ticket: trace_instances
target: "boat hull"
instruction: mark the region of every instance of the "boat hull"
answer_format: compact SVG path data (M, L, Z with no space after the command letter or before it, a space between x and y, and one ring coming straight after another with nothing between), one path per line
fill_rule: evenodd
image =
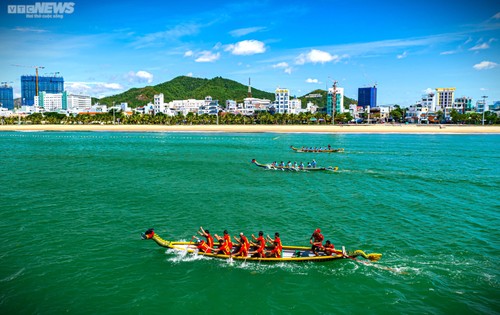
M283 246L282 253L282 257L278 258L268 257L245 257L229 255L207 253L198 251L195 243L183 241L169 241L162 238L151 229L150 229L141 235L144 240L150 239L154 241L160 246L176 251L212 258L237 260L242 261L271 262L322 262L345 258L354 258L358 256L361 256L372 261L376 261L380 259L382 255L376 253L366 254L361 250L357 250L351 253L346 253L344 249L331 255L327 255L321 252L319 256L315 256L310 247L300 246Z
M306 149L296 148L292 146L291 145L291 149L298 153L340 153L344 152L344 150L343 148L333 149L328 149L318 150L310 149L312 150Z

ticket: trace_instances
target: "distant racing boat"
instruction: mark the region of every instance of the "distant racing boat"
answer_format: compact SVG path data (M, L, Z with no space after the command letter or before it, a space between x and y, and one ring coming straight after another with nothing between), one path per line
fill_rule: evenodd
M299 172L303 171L307 172L314 171L337 171L338 167L337 166L333 167L332 166L326 167L297 167L281 166L270 164L262 164L256 161L256 159L252 159L251 163L252 163L261 168L272 170L290 171L295 172Z
M338 149L332 148L320 148L314 147L316 148L310 147L306 147L298 148L291 146L289 147L296 152L301 153L339 153L344 152L344 148L336 148Z

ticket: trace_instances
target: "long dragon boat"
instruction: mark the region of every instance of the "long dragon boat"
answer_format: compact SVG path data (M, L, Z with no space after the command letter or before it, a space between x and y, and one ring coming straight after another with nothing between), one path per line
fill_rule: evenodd
M270 170L278 170L285 171L298 172L305 171L303 172L314 171L338 171L338 167L331 167L333 166L325 167L295 167L281 166L269 164L262 164L258 162L254 159L250 162L261 168L267 169Z
M206 253L198 250L196 245L194 242L182 241L170 241L164 239L154 232L154 229L149 229L141 234L142 240L148 240L150 239L156 242L159 246L181 252L185 252L190 254L213 258L224 259L230 259L242 261L271 262L306 262L310 261L315 262L321 262L347 258L355 259L360 256L371 261L377 261L381 258L382 254L374 253L367 254L361 250L357 250L350 252L346 252L343 246L343 251L336 251L336 254L328 255L321 253L318 257L312 252L311 247L299 246L283 246L281 258L267 257L244 257L220 254Z
M339 153L344 152L344 148L332 148L328 149L316 148L308 148L306 147L298 148L291 146L289 147L296 152L301 153Z

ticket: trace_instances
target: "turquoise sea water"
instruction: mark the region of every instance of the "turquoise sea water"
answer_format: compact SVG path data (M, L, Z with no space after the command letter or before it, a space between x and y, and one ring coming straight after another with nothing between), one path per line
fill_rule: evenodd
M477 135L257 134L194 133L2 132L0 136L0 210L0 314L191 314L198 312L215 314L499 314L500 204L500 135ZM165 239L188 240L201 225L220 235L227 228L233 236L242 231L248 235L263 230L267 235L279 231L284 244L307 245L311 232L318 227L337 246L384 254L380 262L364 264L348 259L316 264L265 264L234 262L179 255L158 247L153 241L140 239L140 233L151 227ZM339 166L337 173L293 173L263 170L249 163L253 157L261 163L316 160L320 166ZM343 154L294 153L288 146L327 146L346 148Z

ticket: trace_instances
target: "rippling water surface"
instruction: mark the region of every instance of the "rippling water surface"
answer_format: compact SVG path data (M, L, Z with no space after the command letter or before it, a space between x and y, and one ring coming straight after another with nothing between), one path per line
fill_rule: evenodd
M0 313L5 314L139 314L156 313L175 314L201 312L209 314L280 314L284 313L359 314L496 314L500 313L499 292L500 135L480 135L252 134L194 133L114 133L2 132L0 136L0 200L1 204L0 235ZM364 264L349 259L324 263L284 264L233 263L201 257L184 256L166 251L151 241L140 240L140 233L151 226L165 239L190 239L200 225L220 235L227 228L233 236L242 231L248 234L280 232L284 244L307 245L311 232L318 226L336 246L382 253L380 262ZM317 161L319 166L339 166L337 173L293 173L263 170L249 163L253 157L264 164L274 161ZM288 146L327 146L346 148L343 154L294 153Z

